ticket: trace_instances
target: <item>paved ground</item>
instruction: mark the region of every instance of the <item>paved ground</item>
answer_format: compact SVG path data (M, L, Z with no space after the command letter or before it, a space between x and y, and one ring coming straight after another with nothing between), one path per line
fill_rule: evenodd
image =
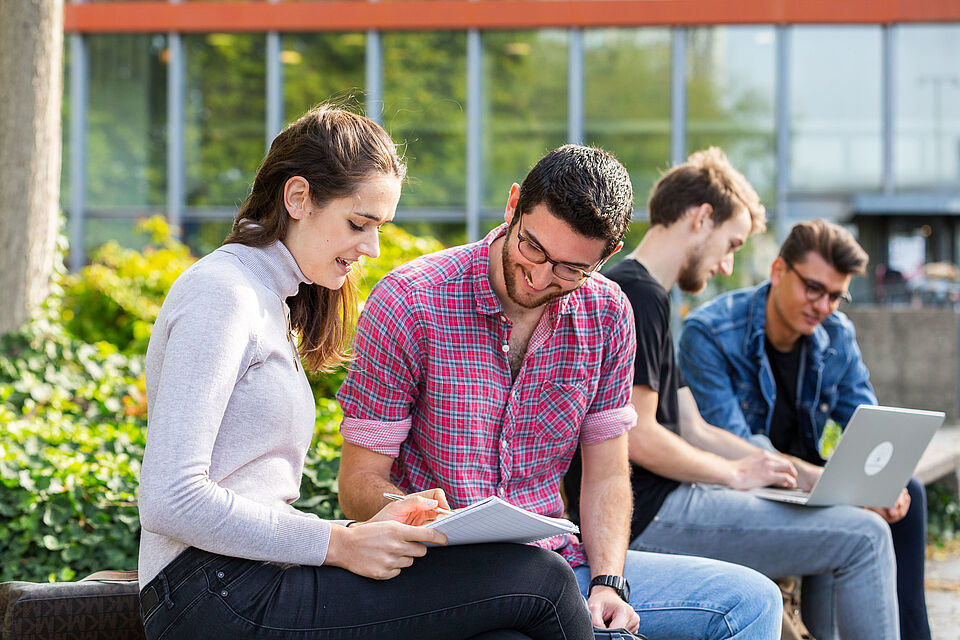
M929 618L932 632L933 640L960 640L960 544L945 553L932 553L928 556L926 578L926 594Z

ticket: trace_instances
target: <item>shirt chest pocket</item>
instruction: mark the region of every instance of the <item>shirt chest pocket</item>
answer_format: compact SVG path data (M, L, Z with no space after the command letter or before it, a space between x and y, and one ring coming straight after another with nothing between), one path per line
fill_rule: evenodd
M835 384L827 384L821 388L821 392L817 403L814 407L815 411L819 414L821 420L825 421L837 404L838 400L838 386Z
M579 437L580 427L588 408L588 396L580 384L547 381L542 384L535 408L531 402L530 410L536 410L536 414L526 418L522 438L514 443L512 462L515 474L534 484L544 481L555 482L559 471L565 470L576 449Z
M744 383L737 383L737 398L739 406L745 418L749 421L765 418L768 409L767 405L758 388L752 384Z
M588 398L582 384L577 382L561 382L547 381L542 386L537 409L536 428L540 436L575 445L579 435L580 427L588 408Z

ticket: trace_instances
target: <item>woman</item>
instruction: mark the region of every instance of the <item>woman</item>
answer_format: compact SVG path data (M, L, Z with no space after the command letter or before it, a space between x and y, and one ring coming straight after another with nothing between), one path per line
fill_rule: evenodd
M361 256L378 257L378 228L394 216L405 168L389 136L372 120L323 105L310 111L276 137L224 245L192 266L173 284L156 322L147 353L148 437L142 468L139 499L142 534L140 552L141 610L148 639L173 638L593 638L589 618L570 568L554 553L522 545L477 545L427 550L424 543L445 544L444 535L420 525L436 518L436 508L448 506L440 489L390 504L368 522L328 522L295 509L305 456L314 430L315 404L302 366L317 370L342 361L355 307L354 264Z

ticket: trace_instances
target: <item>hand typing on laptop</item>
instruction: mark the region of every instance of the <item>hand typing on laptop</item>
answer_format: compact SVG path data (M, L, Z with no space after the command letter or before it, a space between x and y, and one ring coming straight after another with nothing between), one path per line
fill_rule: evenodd
M765 486L771 486L790 489L797 487L797 469L794 463L785 456L778 453L767 451L761 451L736 460L733 465L734 477L727 486L734 489L748 489Z

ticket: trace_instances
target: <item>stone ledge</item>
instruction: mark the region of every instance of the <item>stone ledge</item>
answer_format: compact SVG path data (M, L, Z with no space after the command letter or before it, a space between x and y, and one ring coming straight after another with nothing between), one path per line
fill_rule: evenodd
M914 473L917 478L926 485L939 480L944 480L951 486L955 492L958 490L960 466L960 424L945 425L937 432L921 458Z

